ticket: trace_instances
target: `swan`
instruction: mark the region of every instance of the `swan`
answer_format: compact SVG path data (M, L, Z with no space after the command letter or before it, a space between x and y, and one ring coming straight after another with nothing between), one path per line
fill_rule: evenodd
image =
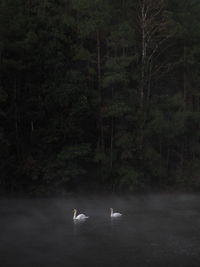
M117 217L121 217L122 215L123 214L116 212L118 213L113 213L113 208L110 208L111 212L111 216L110 214L111 218Z
M77 211L75 208L74 211L73 220L83 220L89 218L89 217L83 214L80 214L76 216L77 212Z

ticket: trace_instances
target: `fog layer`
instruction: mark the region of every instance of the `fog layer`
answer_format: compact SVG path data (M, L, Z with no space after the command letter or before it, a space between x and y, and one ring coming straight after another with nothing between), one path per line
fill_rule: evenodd
M41 267L102 266L134 266L138 267L173 266L191 267L200 265L200 197L195 195L150 195L146 196L124 197L84 197L65 199L0 199L0 266L5 267L9 266L18 267ZM78 213L84 213L90 217L86 222L73 222L73 208L77 208ZM117 212L121 212L124 216L115 220L110 220L110 210L111 206Z

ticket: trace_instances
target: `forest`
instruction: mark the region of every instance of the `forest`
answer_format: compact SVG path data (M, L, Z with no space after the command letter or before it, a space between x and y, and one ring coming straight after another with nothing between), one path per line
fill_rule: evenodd
M200 191L200 185L200 15L200 2L195 0L15 0L0 0L0 174L0 193L27 192L31 194L62 191L71 192L78 190L105 190L114 192L123 191L138 192L148 190L175 190Z

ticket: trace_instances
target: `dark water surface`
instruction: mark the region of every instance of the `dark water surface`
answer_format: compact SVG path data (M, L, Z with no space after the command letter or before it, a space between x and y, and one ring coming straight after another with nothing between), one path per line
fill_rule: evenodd
M8 267L61 267L81 266L94 267L111 266L154 267L158 266L181 267L186 267L200 266L200 197L196 195L149 195L147 196L123 197L103 197L64 199L24 199L0 200L0 267ZM73 224L72 215L72 208L77 208L79 212L84 213L90 217L86 222ZM122 218L115 220L110 220L110 207L123 214Z

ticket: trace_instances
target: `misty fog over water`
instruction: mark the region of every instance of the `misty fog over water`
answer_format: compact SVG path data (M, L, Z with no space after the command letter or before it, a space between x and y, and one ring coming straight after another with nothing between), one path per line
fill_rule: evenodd
M105 266L126 266L145 267L166 266L187 267L200 266L200 199L198 195L171 194L167 195L153 195L114 197L110 196L106 197L80 197L55 199L0 199L0 267L38 267ZM88 221L73 223L73 208L77 208L78 213L83 213L89 216ZM110 207L124 215L116 220L110 220Z

